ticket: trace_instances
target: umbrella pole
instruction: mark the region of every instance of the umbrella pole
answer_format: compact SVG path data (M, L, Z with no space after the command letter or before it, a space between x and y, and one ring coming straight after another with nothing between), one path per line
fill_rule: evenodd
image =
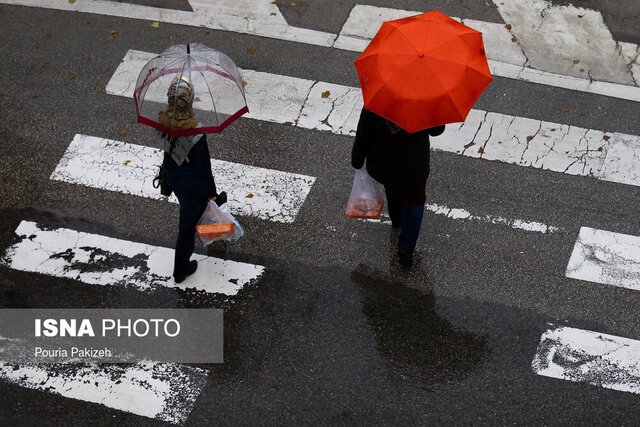
M190 54L190 45L191 44L187 43L187 54Z

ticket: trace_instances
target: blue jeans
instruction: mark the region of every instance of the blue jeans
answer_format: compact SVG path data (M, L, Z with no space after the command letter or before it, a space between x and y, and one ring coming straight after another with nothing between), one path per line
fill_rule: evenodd
M385 190L389 215L394 226L400 226L401 230L398 243L398 251L412 254L416 246L420 231L424 213L424 203L419 204L403 201L401 197L385 186Z

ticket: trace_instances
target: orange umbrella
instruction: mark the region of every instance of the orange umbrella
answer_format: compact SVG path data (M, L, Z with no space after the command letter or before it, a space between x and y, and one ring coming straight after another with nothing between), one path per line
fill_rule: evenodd
M492 80L485 53L481 33L454 20L438 11L433 11L416 16L385 22L371 42L355 62L361 84L365 108L391 121L411 133L443 124L463 121L480 95Z

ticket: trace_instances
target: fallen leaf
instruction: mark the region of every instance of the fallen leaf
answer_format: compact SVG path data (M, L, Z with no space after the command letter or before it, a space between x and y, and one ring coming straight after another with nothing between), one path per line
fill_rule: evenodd
M194 100L196 102L201 102L201 98L198 96L196 96Z
M603 138L603 140L608 141L609 141L611 137L608 135L604 135Z
M570 110L569 108L565 107L560 107L559 111L563 113L569 112Z
M578 15L577 14L578 18L582 18L585 16L583 15Z
M101 80L99 79L97 79L95 83L95 86L100 86L101 84Z
M70 4L73 4L77 1L75 0L68 0L69 5Z
M636 192L636 197L639 198L640 198L640 191L638 192Z
M127 130L123 128L120 128L118 132L119 135L121 136L125 136L127 134Z
M270 13L270 16L274 16L278 15L274 12Z
M8 96L8 94L4 92L1 92L0 90L0 97L4 97Z
M118 31L116 30L112 30L108 33L108 37L111 39L115 39L117 37L118 33Z
M501 141L496 142L499 144L502 144L504 142L500 140Z
M244 80L242 80L243 87L247 86L248 82Z
M478 152L478 153L483 154L485 152L484 147L479 147Z
M38 42L35 42L32 46L33 49L36 50L40 48L40 46Z
M517 43L518 40L517 39L514 35L511 40L513 41L511 42Z
M247 198L252 198L254 197L253 193L249 193L244 197Z
M160 23L157 21L155 21L150 24L151 28L158 29L160 27Z
M130 160L125 160L124 165L128 166L132 161Z
M598 152L602 152L603 151L603 147L602 146L597 149Z
M573 60L573 64L575 65L580 63L580 60Z
M321 98L328 98L330 95L330 91L323 91L321 95Z
M293 124L293 122L289 121L287 121L283 123L283 125L288 126L292 126Z
M247 54L251 55L256 53L257 51L258 50L254 47L249 47L247 50Z
M473 142L471 142L465 145L464 146L465 150L466 149L476 144Z
M91 64L92 62L92 57L88 56L85 60L86 65L87 64Z
M583 68L582 68L578 71L583 72L586 70Z
M512 25L510 24L506 24L505 27L507 30L511 30L512 29Z
M68 115L68 117L72 118L75 117L75 112L70 112Z
M528 135L530 136L527 136L526 140L527 142L528 143L535 138L533 137L535 136Z
M46 61L42 63L41 62L40 69L45 69L46 67L46 69L50 68L52 64L50 62Z
M553 132L557 130L556 128L552 128L552 129L549 130Z
M78 74L74 72L69 72L68 75L69 80L75 80L78 76Z
M293 7L297 6L297 3L295 2L291 2L289 5Z

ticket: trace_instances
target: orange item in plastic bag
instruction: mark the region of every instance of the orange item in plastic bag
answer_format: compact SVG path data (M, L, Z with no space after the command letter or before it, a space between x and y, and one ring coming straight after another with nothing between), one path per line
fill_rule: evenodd
M365 203L348 203L347 207L345 211L345 215L352 218L367 218L365 219L377 218L379 217L384 205L383 201L381 200L377 203L373 204L371 200L360 200Z
M234 233L234 223L226 223L204 224L200 224L196 225L196 231L199 236L204 239L213 240L224 240L228 239L232 237Z

